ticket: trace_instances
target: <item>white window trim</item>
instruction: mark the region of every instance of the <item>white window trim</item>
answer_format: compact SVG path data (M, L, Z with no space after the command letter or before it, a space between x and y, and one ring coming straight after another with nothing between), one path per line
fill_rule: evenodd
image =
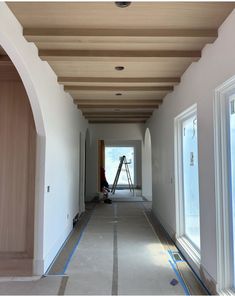
M217 293L229 295L232 293L234 296L234 291L231 289L233 285L232 276L231 244L229 213L229 169L228 162L229 158L228 141L228 126L226 113L227 111L228 97L235 88L235 75L233 77L220 86L215 90L214 109L214 137L215 171L215 187L216 209L216 223L217 245Z
M182 173L182 122L188 118L189 118L195 114L197 114L197 104L195 104L177 116L174 121L174 143L175 165L175 189L176 223L176 238L177 242L190 257L197 267L200 267L201 257L200 252L191 242L185 235L184 230L184 206L183 202Z

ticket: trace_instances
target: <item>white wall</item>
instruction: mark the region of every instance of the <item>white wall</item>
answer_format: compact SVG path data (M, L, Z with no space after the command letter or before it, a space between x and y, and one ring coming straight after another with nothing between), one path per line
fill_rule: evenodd
M79 136L81 131L85 135L87 125L86 121L73 103L72 97L64 92L62 87L57 82L57 77L47 63L40 60L37 50L34 44L26 42L22 34L22 28L5 3L0 3L0 44L8 54L19 71L29 97L32 108L38 135L37 148L37 173L35 234L35 272L40 274L46 270L72 228L72 220L74 216L78 211L79 181ZM46 191L47 186L50 186L50 193Z
M234 32L235 24L235 12L233 12L224 23L219 30L219 38L212 44L206 46L203 50L201 59L190 66L182 77L181 83L177 86L171 94L167 95L162 106L153 115L148 124L151 132L152 140L153 176L153 210L155 214L161 221L170 234L173 235L176 229L175 216L175 206L174 185L171 181L174 176L174 117L193 104L197 102L198 113L199 169L200 197L201 231L201 262L202 266L215 281L217 276L216 269L216 229L214 177L213 112L214 89L235 74L235 36Z
M142 124L91 124L90 126L91 140L89 148L87 151L88 160L87 163L87 172L88 176L86 186L86 200L91 200L97 193L97 176L98 168L97 170L98 162L98 147L97 142L98 140L111 141L122 141L138 140L143 141L144 125Z

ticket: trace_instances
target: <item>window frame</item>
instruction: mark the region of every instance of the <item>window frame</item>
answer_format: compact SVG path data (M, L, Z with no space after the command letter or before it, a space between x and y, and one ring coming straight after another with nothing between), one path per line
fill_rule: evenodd
M230 166L230 127L229 123L230 119L229 113L230 107L229 108L230 97L235 91L235 75L215 90L214 107L214 137L215 171L215 188L216 210L216 229L217 251L217 289L218 293L223 294L225 293L234 295L234 288L235 282L233 278L235 270L233 256L231 249L234 243L231 233L231 188L230 179L231 175Z
M174 144L175 166L175 195L176 217L176 241L184 250L190 257L199 268L201 260L200 251L195 245L185 234L184 196L183 175L183 155L182 126L183 122L194 115L198 116L197 115L197 104L195 104L190 107L178 115L174 120ZM199 213L200 211L200 196L199 198Z

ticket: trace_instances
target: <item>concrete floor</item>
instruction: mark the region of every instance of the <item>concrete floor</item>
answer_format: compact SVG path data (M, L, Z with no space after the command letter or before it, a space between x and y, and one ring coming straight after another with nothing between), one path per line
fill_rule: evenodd
M115 192L115 194L111 194L110 192L109 197L113 200L111 201L118 202L140 202L145 200L142 196L141 190L137 189L134 190L134 193L127 189L117 189Z
M161 244L149 224L144 214L142 203L123 203L119 202L111 205L103 204L97 205L83 234L82 239L65 273L69 276L65 293L72 294L76 291L77 294L122 295L134 295L139 294L143 295L156 294L185 294L180 284L173 286L170 283L176 276L171 266L168 261L168 257Z
M184 283L172 261L167 248L171 245L162 243L161 233L157 235L149 221L148 214L152 203L146 202L138 202L118 201L111 204L100 203L90 206L89 213L79 225L84 225L74 233L57 259L46 277L32 281L16 281L8 280L0 283L0 294L22 294L27 295L31 294L78 295L184 295L188 293L195 294L206 294L185 262L184 271L191 285ZM187 293L187 287L193 288ZM126 196L127 200L131 197Z

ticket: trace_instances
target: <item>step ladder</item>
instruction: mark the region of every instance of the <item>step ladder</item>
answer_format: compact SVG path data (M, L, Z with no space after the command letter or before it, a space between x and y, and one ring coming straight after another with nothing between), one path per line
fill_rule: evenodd
M120 157L120 161L115 178L113 184L111 191L112 194L115 194L115 191L118 183L119 177L124 163L125 168L123 169L126 171L128 183L130 191L131 193L132 191L134 196L134 185L133 185L129 169L127 160L125 155Z

